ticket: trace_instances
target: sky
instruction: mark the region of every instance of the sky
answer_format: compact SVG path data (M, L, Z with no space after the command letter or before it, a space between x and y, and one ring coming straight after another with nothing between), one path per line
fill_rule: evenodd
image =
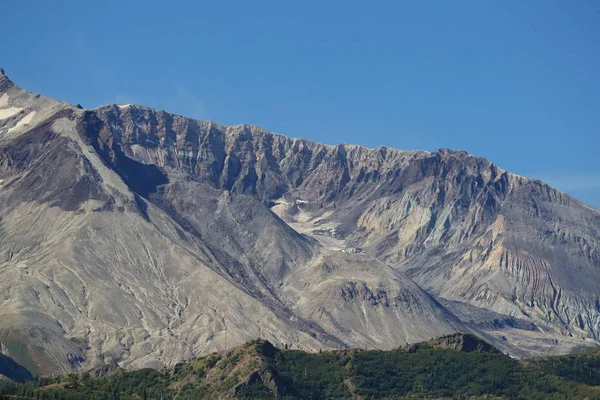
M251 123L279 133L332 144L358 144L373 148L384 145L401 149L459 149L487 158L508 171L543 180L600 209L600 0L554 0L322 1L110 1L93 2L67 1L2 0L0 32L0 65L16 84L31 91L89 108L109 103L136 103L200 119L208 119L225 124Z

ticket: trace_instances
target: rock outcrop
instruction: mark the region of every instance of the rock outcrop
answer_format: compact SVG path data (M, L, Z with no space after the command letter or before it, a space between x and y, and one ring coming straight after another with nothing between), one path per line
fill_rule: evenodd
M455 351L464 352L496 353L500 351L488 343L471 334L465 334L459 333L455 334L433 339L426 344L428 344L438 348L450 349Z

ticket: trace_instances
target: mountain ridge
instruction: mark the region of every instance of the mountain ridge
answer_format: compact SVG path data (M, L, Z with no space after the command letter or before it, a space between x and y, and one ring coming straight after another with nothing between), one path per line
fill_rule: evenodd
M313 353L277 348L267 341L257 340L159 371L149 370L124 371L114 366L82 373L44 378L21 384L0 381L0 396L48 399L63 397L75 399L103 399L109 392L114 397L126 399L148 398L155 399L252 398L328 398L332 399L377 398L468 398L585 399L598 398L598 351L588 351L565 357L558 356L518 361L504 355L488 343L468 334L457 333L428 341L386 351L361 350L353 349Z
M408 151L345 145L332 146L285 136L247 125L225 126L142 107L109 105L89 111L27 92L0 75L0 251L0 283L7 294L0 301L6 311L0 318L0 343L22 344L42 373L97 367L115 362L126 368L168 365L260 337L279 343L293 343L307 350L351 347L388 348L459 331L474 333L515 356L565 352L596 343L599 334L598 283L593 271L598 265L600 215L564 193L537 181L511 174L484 159L459 151Z
M336 144L327 143L319 141L297 137L288 136L282 133L272 131L260 125L256 125L245 123L226 125L213 120L196 119L180 114L171 112L161 109L155 109L151 107L140 104L133 103L129 104L109 103L97 107L85 110L94 111L110 110L115 107L121 109L130 107L137 109L148 111L156 111L174 116L212 125L224 130L232 135L237 129L248 129L265 134L279 137L283 139L288 139L294 142L302 142L309 143L313 145L321 145L332 149L337 147L350 148L356 148L370 152L383 152L390 151L400 153L409 153L429 155L437 153L453 153L462 154L482 160L489 161L487 158L473 154L461 149L443 148L439 148L435 150L415 149L398 149L384 144L374 148L359 144L347 143L344 142ZM492 165L496 166L499 170L507 173L513 177L543 184L569 197L596 212L600 213L600 209L577 198L564 191L549 184L538 178L533 178L507 170L490 161Z
M444 163L446 159L452 162L458 159L462 163L472 163L472 168L480 168L478 164L483 164L483 168L489 168L492 175L490 179L494 180L493 185L499 184L501 187L492 187L486 200L488 205L493 208L497 208L501 207L504 201L496 196L503 196L502 190L507 184L513 186L517 185L526 186L527 190L538 191L540 196L544 196L550 201L566 205L577 204L582 205L582 203L559 191L544 184L540 181L532 180L511 174L497 167L485 159L469 156L465 159L459 158L467 155L463 152L450 152L443 150L439 150L434 153L417 152L417 163L423 164L416 167L421 169L428 168L427 163L431 164ZM361 152L362 148L354 148L350 149L349 156L345 146L341 145L332 147L328 147L325 155L317 143L303 142L307 144L307 153L316 154L317 162L321 161L319 157L328 157L335 168L329 169L321 176L317 176L317 180L326 181L325 187L321 184L314 188L309 187L308 190L310 197L314 198L324 191L329 191L334 197L326 198L321 197L321 207L324 203L333 201L335 196L340 194L344 195L344 184L352 180L349 176L352 172L352 165L355 161L351 157L361 157ZM256 160L260 157L267 158L272 155L265 149L259 148L257 155L250 154L251 161L242 167L236 166L238 168L248 168L244 171L235 171L239 176L244 175L239 189L233 187L236 183L240 185L240 181L236 182L225 182L221 179L218 183L215 179L213 183L218 187L229 190L239 190L243 193L248 190L257 192L260 197L264 200L271 200L279 195L290 193L295 186L299 186L300 189L305 189L307 185L303 188L305 177L303 176L298 177L292 176L293 179L299 179L295 182L291 182L286 176L280 177L281 172L275 168L274 174L267 166L265 174L271 174L271 179L279 180L278 182L279 186L273 190L272 188L260 188L260 182L256 183L258 174L263 174L262 166L256 167ZM262 130L258 132L253 132L251 127L242 125L242 132L236 132L234 127L233 133L238 135L232 135L230 128L226 128L226 131L222 134L226 137L234 136L234 142L226 145L236 147L235 139L243 141L239 146L243 146L244 140L252 137L256 134L255 140L259 141L258 147L267 145L262 142L281 140L289 147L293 147L293 139L290 145L289 139L279 136L270 136ZM170 166L168 158L164 161L153 158L150 153L150 163L159 164L163 161L162 165L177 168L185 164L185 160L171 160ZM219 166L222 168L217 173L226 173L230 175L228 170L225 168L228 157L227 151L222 154ZM410 163L410 160L401 159L390 166L390 170L400 171L405 163ZM135 142L137 140L135 136L141 133L135 131L135 127L129 128L134 136L129 136L127 140ZM342 178L341 182L334 180L327 181L329 176L334 176L342 174ZM470 184L475 185L475 189L466 189L469 193L477 190L477 186L483 184L483 182L475 181ZM435 170L430 175L437 176L445 174L444 170ZM379 164L372 170L381 171L381 163L386 161L384 156L384 161L378 160ZM148 121L148 125L152 123L143 116L134 116L131 118L138 118L142 121ZM156 127L151 126L149 131L162 129L159 121ZM394 154L407 155L414 155L415 153L398 151ZM295 153L290 156L286 154L282 160L286 160L290 157L295 157L299 153ZM591 254L593 262L597 262L597 253ZM535 212L537 205L532 204L533 211L527 210L526 213ZM362 153L367 153L366 157L374 154L365 149ZM146 157L151 150L147 150L145 155L140 155L141 158ZM190 132L189 127L184 127L183 132ZM401 181L413 179L410 175ZM391 262L397 262L403 260L395 258ZM301 192L297 199L302 201ZM267 135L267 139L263 139L263 135ZM210 177L203 176L202 178L210 179ZM415 171L418 177L419 170ZM484 174L490 173L483 170ZM251 148L245 151L253 151ZM399 254L395 250L393 254ZM497 180L498 176L503 179ZM134 157L136 154L129 154ZM191 156L194 157L193 150ZM438 187L438 191L443 188ZM314 177L311 182L315 181ZM238 139L241 135L242 139ZM166 147L168 152L168 144ZM346 157L350 157L347 161ZM103 117L106 119L110 117ZM360 182L360 175L358 179Z
M385 145L383 145L373 148L359 144L345 143L333 144L306 139L299 137L293 137L280 133L271 131L259 125L243 123L228 125L211 120L205 120L188 117L184 115L150 107L135 103L128 104L108 103L97 107L91 108L85 108L86 111L99 111L116 107L121 109L131 107L148 111L156 111L174 116L209 124L225 129L230 132L234 131L239 128L246 128L267 134L295 141L306 142L331 148L341 147L358 148L371 152L388 151L407 153L421 153L430 155L440 152L449 152L462 154L482 160L489 161L485 157L479 156L460 149L440 148L432 151L423 149L399 149ZM506 170L492 162L490 162L500 170L516 178L520 178L543 184L561 193L582 204L593 211L600 213L600 209L577 198L558 188L554 187L540 179L532 178ZM5 74L4 69L0 68L0 79L3 79L8 85L13 86L14 82L9 79ZM56 100L62 103L72 105L67 102Z

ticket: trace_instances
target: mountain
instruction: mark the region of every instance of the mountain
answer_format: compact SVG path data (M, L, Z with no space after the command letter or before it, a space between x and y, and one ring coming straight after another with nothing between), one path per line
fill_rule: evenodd
M598 352L577 354L569 357L546 357L531 361L519 361L502 354L487 343L469 335L455 334L412 346L387 351L351 350L328 351L316 354L293 350L278 349L267 341L254 341L232 349L207 356L160 371L149 369L130 371L113 371L100 377L87 373L53 377L23 384L0 383L0 398L16 396L25 399L105 399L109 398L130 399L219 399L230 398L253 399L343 399L381 398L400 399L430 398L441 399L459 398L480 399L600 399L600 389L596 386L600 375L597 368L600 359ZM447 343L463 343L468 347L448 347Z
M350 348L389 349L457 332L471 332L514 356L566 352L598 343L599 323L600 212L538 181L508 173L484 159L455 151L402 151L383 147L374 150L348 145L331 146L274 134L252 125L224 126L134 105L108 105L91 111L28 92L15 85L2 71L0 78L0 337L3 352L37 375L117 365L123 368L160 368L259 338L309 351Z

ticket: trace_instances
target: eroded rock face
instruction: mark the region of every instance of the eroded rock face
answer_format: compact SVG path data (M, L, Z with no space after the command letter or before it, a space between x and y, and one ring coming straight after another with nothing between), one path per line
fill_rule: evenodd
M110 106L98 110L98 116L109 124L130 157L152 164L185 172L189 177L232 192L249 194L270 205L283 199L291 205L279 216L290 223L300 207L310 221L330 224L346 249L360 248L408 275L435 295L485 308L517 318L526 318L557 333L597 339L599 334L598 297L600 282L596 277L600 262L600 213L541 182L509 173L489 162L461 151L439 150L433 153L380 148L373 150L350 145L329 146L270 133L260 128L245 125L226 127L208 122L199 122L136 106ZM315 227L306 233L318 239L329 232Z
M247 125L229 127L132 105L85 110L23 91L2 75L0 84L0 341L25 350L18 356L45 374L108 365L159 368L258 338L311 350L351 347L387 349L456 332L473 332L518 357L534 352L564 351L596 340L599 334L598 283L600 213L540 182L507 173L486 160L455 151L403 151L386 148L370 149L348 145L330 146L278 135ZM524 351L501 339L507 335L518 344Z

